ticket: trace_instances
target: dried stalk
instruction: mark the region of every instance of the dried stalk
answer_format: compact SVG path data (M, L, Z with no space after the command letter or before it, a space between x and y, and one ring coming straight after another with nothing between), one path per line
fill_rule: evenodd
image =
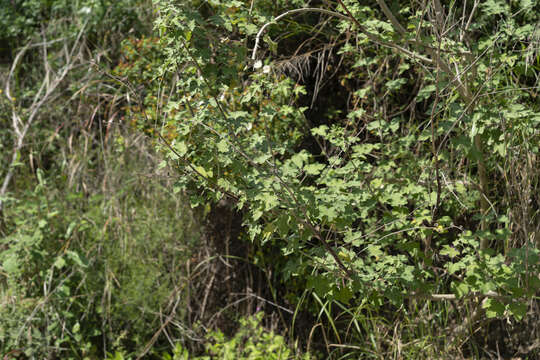
M52 69L47 59L47 46L54 43L65 39L49 41L45 40L36 44L29 44L19 51L13 62L6 82L5 91L7 98L12 102L12 126L15 137L13 146L11 159L7 168L8 169L0 188L0 214L1 216L5 203L4 199L11 181L14 175L15 166L20 155L20 152L24 146L24 140L30 128L38 115L41 108L51 97L73 67L76 59L75 54L76 50L80 47L82 35L86 27L86 23L80 30L72 47L67 57L67 62L60 73L56 74ZM45 71L45 75L35 96L32 103L26 113L28 114L25 123L23 120L24 115L19 112L15 105L15 99L11 93L11 81L18 67L20 61L24 54L31 48L41 46L43 53L43 64Z

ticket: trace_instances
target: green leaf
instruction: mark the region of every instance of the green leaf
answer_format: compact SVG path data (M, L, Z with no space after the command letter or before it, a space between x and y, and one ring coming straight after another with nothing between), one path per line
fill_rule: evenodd
M466 295L470 292L470 287L465 282L461 282L459 283L453 283L453 289L456 295L460 298Z
M523 303L513 302L509 304L509 310L512 315L519 321L523 319L527 312L528 306Z
M217 147L219 152L225 153L229 152L229 145L225 139L221 139L217 144Z
M450 257L452 259L460 254L460 252L456 249L455 248L448 245L443 245L443 249L440 252L441 255L445 255ZM454 272L456 271L452 271L452 273Z
M322 205L319 207L319 211L321 218L325 218L329 221L333 221L338 215L338 214L335 208Z
M407 83L407 80L403 78L399 78L394 80L389 81L386 83L386 87L390 90L396 90L400 89L403 85Z
M2 264L2 268L9 274L16 274L19 270L19 260L16 256L15 254L9 254Z
M66 252L66 254L70 260L74 262L77 265L83 267L87 267L87 262L82 260L81 258L77 252L71 251L70 250Z
M64 236L66 239L70 237L71 236L73 231L77 224L76 222L71 222L68 227Z
M353 151L353 157L357 157L362 159L366 159L366 155L370 153L375 149L379 149L380 148L380 144L372 144L366 143L368 144L362 144L356 145L352 147Z
M179 156L183 157L187 152L188 149L185 143L186 142L180 141L176 143L175 143L173 147L176 151Z
M398 207L398 206L402 206L406 205L408 201L407 200L403 195L403 194L397 192L393 192L388 195L388 202L390 205Z
M486 294L496 289L496 284L491 281L486 281L480 285L480 289L482 292L482 293Z
M213 175L212 171L207 171L204 167L200 166L195 166L194 169L201 175L205 178L211 178Z
M497 300L492 298L488 298L483 302L482 307L482 308L486 309L486 316L489 318L493 318L502 316L504 314L505 308L504 304L503 304Z
M330 282L327 278L320 276L310 276L308 279L308 284L307 282L308 287L313 288L316 294L322 297L324 297L328 294L331 289L331 285Z
M61 269L66 265L66 262L64 258L60 256L55 260L54 265L56 268Z
M371 257L375 257L375 260L379 260L383 255L384 254L380 246L376 245L372 245L374 246L369 246L367 250L369 254Z
M304 168L304 172L305 170L306 174L316 176L314 175L319 175L321 171L325 168L325 165L324 164L314 163L312 164L306 165Z
M319 126L319 127L311 129L311 131L313 135L317 135L323 137L325 137L327 134L329 129L328 126L324 125Z
M415 278L414 273L414 267L412 266L406 266L400 274L400 277L404 280L408 282L413 282Z
M433 92L435 92L436 88L435 85L430 85L423 87L418 93L417 97L417 101L422 101L430 97Z
M256 164L263 164L271 158L271 155L269 154L264 154L259 156L258 156L253 159L253 162Z
M274 194L268 193L264 193L262 196L262 200L265 206L265 211L271 210L279 204L278 198Z
M247 35L253 35L257 33L259 29L258 28L255 24L253 24L249 23L245 25L246 36Z
M291 161L292 161L294 165L301 169L306 159L307 161L307 154L303 152L296 154L291 157Z
M334 292L334 298L339 301L345 304L348 304L350 300L353 296L354 294L347 286L339 288L337 291Z
M254 210L252 217L253 217L253 221L256 221L262 217L263 213L264 212L260 210L256 210L255 212Z

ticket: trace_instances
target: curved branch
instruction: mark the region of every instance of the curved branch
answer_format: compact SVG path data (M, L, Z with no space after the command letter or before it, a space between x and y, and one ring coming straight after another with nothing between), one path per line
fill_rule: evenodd
M255 60L261 37L265 29L270 25L275 23L285 17L292 14L307 12L316 12L325 14L345 20L352 21L367 38L373 42L386 47L395 49L408 56L418 59L427 64L432 64L433 60L418 54L398 45L387 42L370 32L355 19L346 7L342 4L341 0L338 0L349 16L347 16L337 12L319 8L303 8L290 10L278 16L271 21L263 25L257 34L252 54L251 59Z
M261 36L265 29L272 24L276 23L280 20L285 17L296 13L311 12L317 12L329 15L340 18L345 20L349 20L348 17L339 13L324 9L320 8L298 8L300 9L295 9L287 11L278 16L274 19L268 23L264 24L258 32L256 36L255 46L254 46L251 59L254 60L256 59L256 53L258 49Z

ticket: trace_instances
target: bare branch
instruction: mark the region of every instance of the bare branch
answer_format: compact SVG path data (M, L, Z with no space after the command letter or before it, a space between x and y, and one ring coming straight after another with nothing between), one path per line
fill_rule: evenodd
M75 51L80 45L83 32L86 27L86 22L79 32L69 54L67 62L60 73L51 77L52 71L47 58L47 46L62 40L45 41L33 44L28 44L19 51L14 60L7 79L5 89L6 95L12 104L12 124L15 137L13 146L11 159L7 168L8 169L0 188L0 214L1 214L5 203L4 198L14 174L14 168L20 155L20 151L24 146L24 140L29 130L43 105L49 100L56 89L74 66L74 55ZM37 92L34 96L33 102L27 110L27 114L25 122L23 122L23 117L16 108L15 99L11 93L11 82L17 68L22 57L32 47L43 47L43 64L45 71L45 75Z
M469 18L465 26L462 31L461 35L460 36L460 40L462 41L464 36L470 25L476 10L479 2L478 0L475 0L473 6L473 7L469 16Z
M406 31L393 14L388 7L384 1L385 0L377 0L378 5L382 8L381 9L385 15L390 21L394 27L401 35L405 35L407 33Z
M434 0L434 5L436 21L438 26L441 31L441 35L444 28L444 10L440 2L440 0Z

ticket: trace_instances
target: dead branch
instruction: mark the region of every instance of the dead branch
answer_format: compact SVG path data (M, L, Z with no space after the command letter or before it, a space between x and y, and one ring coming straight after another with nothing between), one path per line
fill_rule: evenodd
M11 159L7 168L8 169L0 188L0 214L1 214L5 203L4 199L9 185L13 177L16 164L19 158L21 149L24 147L24 140L28 132L38 115L41 108L51 97L70 71L75 66L76 56L76 50L80 48L82 35L86 26L86 22L77 35L76 39L68 54L66 63L63 68L59 73L54 72L49 63L47 57L47 47L56 42L64 40L65 39L59 39L51 41L46 41L44 33L42 42L27 45L19 51L14 60L7 78L5 89L6 96L11 101L12 115L12 126L15 137L13 146ZM17 107L11 92L11 82L14 75L24 54L31 48L42 46L43 64L45 74L40 86L29 108L21 111Z

